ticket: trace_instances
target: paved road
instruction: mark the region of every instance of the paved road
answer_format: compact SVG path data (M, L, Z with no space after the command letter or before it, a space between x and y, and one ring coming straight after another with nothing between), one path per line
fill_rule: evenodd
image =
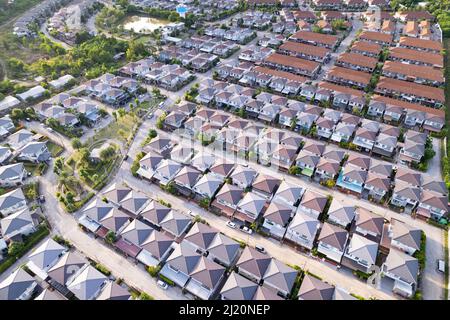
M62 46L64 49L68 50L72 48L72 46L71 46L65 42L56 38L49 34L49 33L47 29L47 22L45 22L41 25L40 30L47 38L48 38L52 41Z
M433 149L436 153L434 157L429 161L428 165L427 174L441 181L443 180L442 176L441 167L441 162L440 164L441 158L441 140L436 138L432 138L433 140Z

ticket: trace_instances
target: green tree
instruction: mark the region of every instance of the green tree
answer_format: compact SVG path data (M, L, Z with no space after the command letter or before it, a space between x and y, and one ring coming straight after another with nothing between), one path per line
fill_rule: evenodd
M112 158L115 154L116 152L116 148L112 146L110 146L106 148L102 150L101 150L100 154L100 158L105 162Z
M25 246L23 242L20 242L12 241L9 246L8 249L8 255L11 256L16 256L18 255L24 250Z
M74 138L71 140L71 144L74 149L80 149L83 145L80 139L78 138Z
M12 120L20 120L24 118L24 114L23 110L17 108L13 108L11 112L10 117Z

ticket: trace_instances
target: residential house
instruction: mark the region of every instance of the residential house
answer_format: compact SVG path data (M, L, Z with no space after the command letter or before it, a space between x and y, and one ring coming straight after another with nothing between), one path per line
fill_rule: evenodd
M316 219L309 215L305 214L301 212L297 212L288 227L285 236L285 240L310 250L313 248L318 231L320 227L320 222Z
M378 252L378 244L358 234L353 234L353 235L346 249L342 260L342 264L347 267L354 270L358 270L367 274L369 274L373 265L375 265L376 260Z
M349 234L347 231L337 226L328 223L324 223L321 230L320 234L318 238L318 252L324 254L327 258L332 260L338 263L340 263L345 250Z

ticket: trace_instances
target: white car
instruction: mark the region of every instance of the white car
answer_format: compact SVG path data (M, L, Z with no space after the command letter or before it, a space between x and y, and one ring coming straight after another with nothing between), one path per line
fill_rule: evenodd
M161 280L158 280L157 283L158 286L163 289L166 290L168 289L168 284L165 282Z
M248 228L248 227L245 226L241 228L241 231L246 233L250 235L253 233L253 230Z
M231 228L233 229L237 229L235 228L237 227L235 223L230 221L227 221L226 225Z

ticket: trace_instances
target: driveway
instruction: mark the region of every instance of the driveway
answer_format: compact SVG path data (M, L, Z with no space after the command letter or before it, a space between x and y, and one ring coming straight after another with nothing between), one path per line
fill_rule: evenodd
M432 138L432 141L433 149L436 153L434 157L429 161L428 165L427 174L441 181L443 180L441 170L441 148L440 143L441 145L441 140L436 138Z

